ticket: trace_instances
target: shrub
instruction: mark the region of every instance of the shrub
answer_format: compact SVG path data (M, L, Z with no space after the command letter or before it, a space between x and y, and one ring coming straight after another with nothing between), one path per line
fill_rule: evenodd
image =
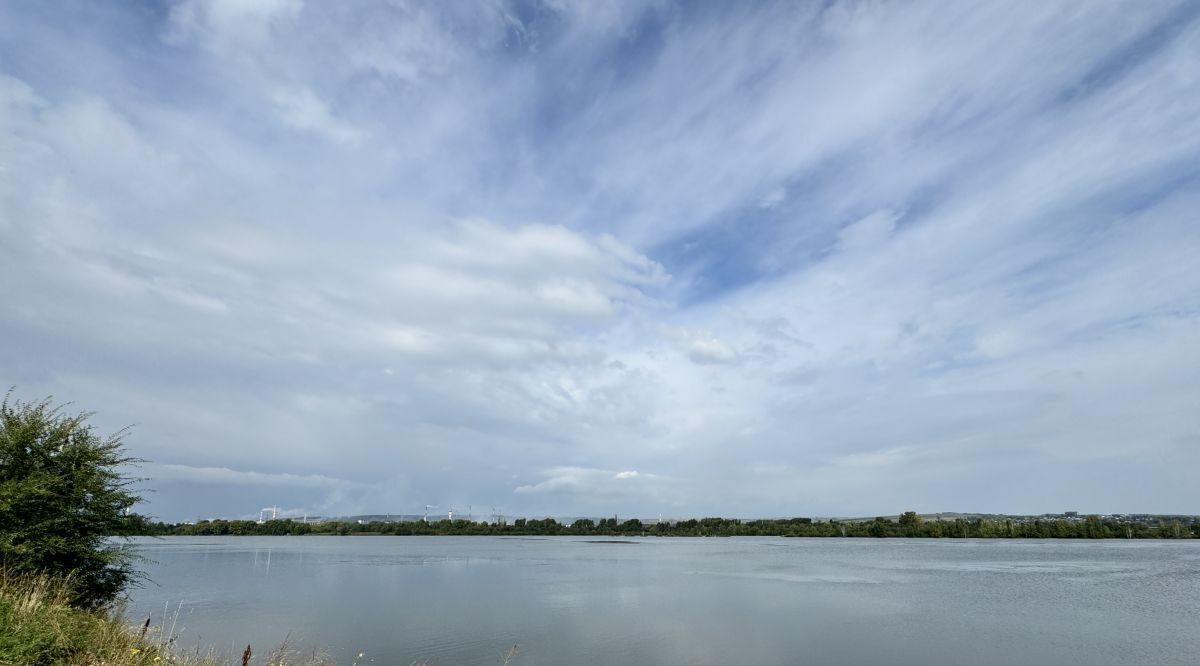
M135 534L140 519L128 512L140 498L130 490L136 480L124 474L129 464L139 462L123 453L122 432L105 438L94 433L87 421L91 414L68 415L47 400L28 404L5 397L0 406L0 566L14 574L49 575L71 581L74 606L95 607L111 602L134 578L132 553L110 538Z

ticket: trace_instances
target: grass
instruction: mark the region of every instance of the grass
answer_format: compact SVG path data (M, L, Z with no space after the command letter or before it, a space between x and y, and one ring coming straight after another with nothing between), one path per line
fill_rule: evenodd
M71 606L72 596L69 581L43 576L17 575L0 569L0 666L162 666L169 664L184 666L266 665L271 666L315 666L332 663L313 655L303 656L289 651L286 645L267 654L260 660L249 649L235 656L223 657L213 653L187 652L176 649L172 628L150 626L149 619L139 626L128 623L119 608L99 610L83 610Z

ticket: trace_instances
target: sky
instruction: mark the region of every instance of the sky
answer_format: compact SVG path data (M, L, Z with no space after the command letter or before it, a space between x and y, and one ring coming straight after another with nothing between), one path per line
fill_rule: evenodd
M566 2L323 2L292 0L113 2L0 2L0 381L17 399L71 402L104 435L132 425L124 443L140 459L145 512L166 520L251 516L276 504L284 515L419 514L427 504L473 514L628 516L849 516L942 511L1199 513L1195 471L1200 465L1200 4L1193 2Z

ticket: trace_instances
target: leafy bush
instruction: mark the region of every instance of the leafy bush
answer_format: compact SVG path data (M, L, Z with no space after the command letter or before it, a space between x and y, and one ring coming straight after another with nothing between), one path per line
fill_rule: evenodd
M128 511L140 498L130 490L135 480L123 471L138 461L124 454L120 433L105 438L95 434L87 422L89 414L64 415L61 407L52 406L49 399L28 404L6 398L0 404L0 565L12 574L51 575L71 582L74 606L95 607L111 602L133 580L132 553L110 538L136 534L141 519Z

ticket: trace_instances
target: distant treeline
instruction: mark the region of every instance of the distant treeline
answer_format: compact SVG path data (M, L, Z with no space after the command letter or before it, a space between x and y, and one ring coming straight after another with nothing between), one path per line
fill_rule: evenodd
M637 519L619 521L615 518L598 520L581 519L567 525L551 519L518 519L510 523L490 523L465 520L340 522L303 522L292 520L269 520L261 523L247 520L217 520L175 524L146 522L143 534L155 536L179 535L440 535L529 536L659 536L682 537L736 536L825 537L991 538L1124 538L1129 539L1200 538L1200 522L1196 519L1149 521L1122 521L1091 516L1075 520L1058 519L1010 520L983 519L925 520L913 512L907 512L894 519L880 517L864 521L815 520L808 518L757 520L708 518L646 524Z

